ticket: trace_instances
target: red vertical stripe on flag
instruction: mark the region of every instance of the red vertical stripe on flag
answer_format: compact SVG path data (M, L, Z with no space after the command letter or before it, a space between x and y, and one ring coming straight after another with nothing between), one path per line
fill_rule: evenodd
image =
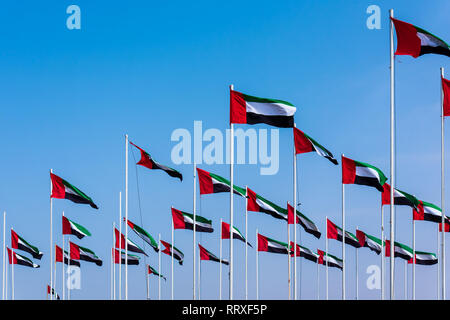
M69 243L70 247L70 259L75 260L79 260L80 258L80 253L78 245L75 244L71 242Z
M444 116L450 116L450 80L443 78L442 79L442 86L444 98L443 101L443 108Z
M288 224L294 224L294 208L288 203L287 202L288 218ZM298 220L298 216L296 220L297 224L299 222Z
M421 41L417 34L416 28L411 24L398 20L391 18L394 24L396 32L397 38L397 47L395 55L408 55L412 56L416 58L420 55L421 47Z
M230 225L228 223L224 222L222 222L222 227L221 225L222 231L222 238L220 239L230 239Z
M58 262L63 262L63 252L62 248L58 247L60 246L55 245L55 261Z
M389 184L387 183L386 182L383 186L383 191L381 195L382 203L382 205L390 205L390 188L391 188Z
M11 247L14 249L18 249L18 235L15 231L11 229Z
M51 198L65 199L65 189L62 178L52 173L50 173L51 180L52 184L52 189Z
M130 141L130 144L134 146L139 150L141 154L141 156L140 160L135 164L143 166L149 169L153 169L153 162L150 158L148 153L144 150L136 145Z
M243 97L242 93L235 91L231 90L230 93L230 123L239 123L243 124L247 123L246 112L246 103Z
M200 251L200 260L210 260L210 257L208 251L203 247L199 244L198 244Z
M293 129L294 138L295 152L297 154L306 153L314 151L313 145L312 144L309 139L305 136L303 132L295 127Z
M338 231L335 224L328 219L327 220L327 238L330 239L338 239Z
M413 220L424 220L424 211L423 202L421 201L419 201L418 209L417 211L414 207L412 210L413 210Z
M446 222L445 225L445 232L450 232L450 224ZM439 223L439 232L442 232L442 223Z
M125 239L124 235L120 233L120 232L116 227L115 230L115 248L119 248L124 249L126 246L125 241Z
M249 188L247 188L247 197L248 195L247 202L247 210L250 211L259 212L260 210L259 206L256 201L256 193Z
M360 246L363 247L365 243L365 237L366 239L365 233L359 230L356 230L356 236L358 239Z
M318 263L323 265L324 263L324 258L323 260L324 255L324 251L318 249L317 252L319 256L318 261Z
M174 229L185 229L185 223L183 215L181 211L174 208L172 208L172 217L173 221Z
M342 156L342 183L345 184L354 184L356 175L356 166L354 160Z
M293 251L294 246L294 242L292 240L290 243L290 256L293 257L294 257L294 249ZM300 246L297 244L295 252L295 256L298 257L300 256L301 250Z
M206 171L201 169L197 168L198 177L200 189L200 194L210 194L214 192L213 190L213 186L212 179L209 172Z
M68 235L72 234L72 231L70 223L68 219L64 216L62 216L62 234L64 235Z
M263 251L267 252L268 250L268 241L266 237L258 233L258 251Z
M390 240L385 240L385 257L390 257Z

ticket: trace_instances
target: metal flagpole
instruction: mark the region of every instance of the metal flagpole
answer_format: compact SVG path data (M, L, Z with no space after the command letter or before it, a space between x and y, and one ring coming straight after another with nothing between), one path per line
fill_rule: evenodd
M113 300L116 300L116 282L115 284L116 278L116 270L115 266L114 255L111 255L112 259L113 277ZM112 244L113 252L115 252L114 244L115 238L115 228L116 230L115 222L113 222L113 234L112 232L113 240ZM121 263L121 254L119 250L119 263Z
M294 300L297 300L297 259L296 255L297 241L297 217L296 213L297 209L297 174L296 155L295 144L294 142L293 163L293 197L294 219ZM294 127L295 129L296 125L294 122Z
M287 256L288 258L288 296L288 300L291 300L291 258L289 252ZM287 223L287 239L288 249L290 245L290 226L288 220ZM294 213L294 220L295 218L295 212ZM294 261L295 259L295 254L294 256ZM294 210L295 211L295 207Z
M441 259L438 259L437 266L437 298L435 299L439 300L440 294L440 262L439 260ZM439 257L440 253L440 244L439 239L440 241L440 235L439 228L438 226L437 233L437 257Z
M71 267L71 250L70 239L69 241L69 252L68 265L68 269L72 268ZM68 294L68 300L70 300L71 294L71 282L68 286L68 290L67 288Z
M233 199L234 179L233 175L234 153L234 126L232 122L230 125L230 184L230 233L232 232L234 224L233 213ZM233 242L231 238L230 245L230 249L229 256L230 254L229 260L230 258L229 265L229 299L233 301L233 265L234 261L233 256L233 246L234 240ZM234 89L234 85L230 85L230 100L231 98L231 93Z
M159 239L158 244L159 249L158 254L158 271L159 275L162 275L161 274L161 244L160 246L161 240L161 234L158 235ZM160 276L158 278L158 300L161 300L161 276Z
M15 253L13 249L11 247L11 255L12 259L11 269L12 285L11 296L11 300L15 300L15 289L14 272L14 263ZM12 228L11 229L12 231Z
M220 235L219 242L220 250L220 254L219 279L219 300L222 300L222 217L220 220Z
M246 210L245 215L245 299L248 300L248 242L248 215L248 201L246 197L245 202L246 200L245 206ZM248 196L248 186L246 186L246 196Z
M55 294L55 300L56 298L56 285L57 287L56 281L56 277L57 273L56 268L56 246L55 244L55 249L54 262L53 260L54 266L54 287L52 288L53 292L51 292L51 294Z
M345 286L346 288L345 277L346 266L345 259L345 240L346 236L345 221L345 186L343 182L342 185L342 234L342 259L343 263L342 276L342 300L346 300ZM344 157L344 154L342 154L342 157Z
M443 104L444 100L442 84L441 85L441 199L442 217L441 221L442 225L442 237L441 242L442 250L441 248L442 258L441 270L442 272L442 300L446 300L446 288L445 265L445 211L444 204L445 206L444 197L445 190L444 179L444 115ZM444 68L441 67L440 71L441 73L441 78L445 77L444 76Z
M172 218L172 238L171 263L171 298L173 301L174 297L174 274L173 270L174 260L173 262L174 256L174 247L175 249L174 242L174 229L173 216ZM195 226L195 223L194 224Z
M325 257L324 257L326 260L326 300L330 299L329 298L328 291L328 257L326 256L328 253L328 225L327 220L328 222L328 218L326 215L326 238L325 236L326 242L326 248Z
M122 193L120 191L119 194L119 231L120 235L118 240L119 242L119 253L120 257L119 270L119 288L118 286L119 294L119 300L122 300L122 263L121 259L122 251L122 242L120 238L122 234L122 196L121 198Z
M383 204L381 204L381 243L382 241L381 248L382 246L380 258L381 258L381 280L382 278L381 285L381 300L384 300L385 292L384 273L385 275L384 264L384 258L385 254L384 245L384 215Z
M201 300L201 258L199 253L198 268L198 299Z
M128 221L128 136L126 133L125 138L125 216L127 223ZM125 300L128 300L128 228L125 227L125 281Z
M65 256L64 249L65 247L64 243L64 239L65 237L63 233L62 235L62 299L65 300L65 265L64 260ZM64 218L64 211L62 211L62 215Z
M412 300L415 300L415 267L416 263L415 238L415 221L414 218L412 222L413 230L413 260L412 271L413 275L412 282Z
M148 265L149 266L148 264L146 269L147 285L147 293L148 291L147 298L149 301L150 297L150 278L149 280L150 275L148 273L148 267L149 269Z
M2 300L6 300L5 289L5 283L6 263L6 211L4 211L3 216L3 251L2 278Z
M256 300L259 300L259 263L258 259L259 253L258 232L258 229L256 229Z
M405 259L405 270L404 275L405 279L404 284L404 288L405 300L407 300L407 282L408 284L407 277L407 267L408 263Z
M194 163L193 168L193 221L193 272L193 300L196 300L196 163Z
M394 226L395 220L394 221L395 213L394 197L395 179L395 146L394 148L395 140L395 113L394 68L395 65L394 60L394 44L393 35L394 29L392 20L390 20L390 178L391 182L390 199L390 238L391 244L390 251L390 297L392 301L395 297L394 292L394 247L395 239L394 234L395 230ZM390 18L393 18L394 14L393 8L389 10Z
M359 286L358 269L358 248L355 248L356 260L356 300L359 300ZM358 226L356 229L358 230Z
M53 253L53 237L52 239L53 231L53 226L52 219L53 205L52 198L50 195L50 287L53 288L53 265L51 259L52 261ZM52 183L50 180L50 194L52 194ZM53 300L53 296L51 294L50 296L50 300ZM53 171L54 170L50 169L50 173L53 173Z
M321 299L320 298L320 276L319 271L320 273L319 266L319 262L317 259L317 300Z

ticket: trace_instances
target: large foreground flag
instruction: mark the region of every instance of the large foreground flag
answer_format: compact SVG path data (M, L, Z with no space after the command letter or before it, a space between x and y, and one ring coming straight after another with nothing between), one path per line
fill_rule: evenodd
M230 123L247 124L253 124L264 123L273 126L286 128L289 127L293 127L294 123L294 115L297 109L290 103L285 101L273 99L261 98L244 94L240 92L231 90L230 93Z
M230 239L230 225L227 223L222 221L222 227L221 225L222 231L222 239ZM233 227L233 239L237 239L241 241L245 242L245 238L239 230L234 226ZM248 241L247 243L251 248L252 246Z
M16 264L34 268L39 268L40 266L34 263L30 259L15 252L14 252L9 248L7 248L9 262L10 266L12 264Z
M288 244L283 242L272 239L262 235L258 233L258 251L269 252L273 253L286 254L290 254L290 251L288 247Z
M316 238L320 239L321 235L321 233L318 228L314 223L313 221L312 221L300 212L300 211L296 210L296 223L301 225L306 232L311 234L315 236ZM288 202L287 206L288 218L288 224L293 224L294 222L294 209Z
M416 208L419 204L419 200L415 197L407 193L394 188L394 204L396 205L400 205L409 206L412 208ZM391 187L388 183L384 183L383 187L382 196L382 205L390 205L390 197Z
M102 266L102 260L97 256L95 254L92 250L89 249L75 244L76 243L69 242L70 246L70 259L87 261L88 262L92 262L96 264L98 266Z
M157 252L159 251L158 244L154 239L149 233L139 226L128 220L127 223L130 228L142 239L148 244Z
M230 192L231 186L230 181L222 177L201 169L197 168L198 177L200 189L200 195L207 194L227 192ZM238 195L245 197L246 192L245 189L239 187L233 184L233 192Z
M130 141L130 144L136 147L141 153L141 158L137 164L145 167L149 169L159 169L165 171L169 176L173 177L178 178L182 181L182 174L174 169L158 163L151 158L150 154Z
M148 267L147 270L149 275L152 274L153 274L164 279L166 282L166 278L162 275L159 274L154 268L149 265L146 266Z
M172 250L173 252L173 256L179 263L181 265L183 264L184 254L177 248L173 246L167 242L161 240L161 243L164 245L165 249L161 251L161 252L166 254L170 256L172 256Z
M112 248L112 252L113 260L115 264L122 264L135 265L139 265L139 260L141 258L135 255L128 254L128 255L127 259L126 256L125 252L121 252L118 250L114 248Z
M249 188L247 188L247 207L248 211L257 212L262 212L270 215L275 218L287 220L287 210L278 206L275 204L257 194Z
M331 221L331 220L327 219L327 238L330 239L334 239L341 242L343 241L342 238L343 230ZM360 248L361 247L360 243L358 239L355 235L348 231L345 231L345 244L347 244L351 246L356 248Z
M321 156L326 158L334 164L338 166L338 161L334 157L332 153L316 141L300 130L295 127L293 129L294 136L295 152L297 154L312 152L316 151L315 152Z
M86 236L91 236L91 233L84 227L79 224L76 223L69 219L64 216L62 216L62 234L65 235L75 235L78 239L82 239Z
M398 55L409 55L416 58L422 55L431 53L445 55L450 57L450 47L445 41L426 31L409 23L404 22L393 18L391 18L395 26L397 37L397 48L395 54Z
M433 265L438 263L438 261L437 257L435 253L424 252L420 251L415 251L415 261L417 265ZM407 262L411 264L413 263L413 259L412 258Z
M366 247L373 251L377 254L380 254L382 249L382 241L379 239L373 236L369 235L362 231L358 230L356 230L356 236L358 239L361 247Z
M297 244L295 252L295 256L298 257L302 257L313 262L317 263L318 257L318 255L313 252L309 249L298 244ZM293 257L294 257L294 250L292 250L293 247L294 249L294 242L291 241L290 243L291 249L291 253L290 256Z
M443 100L443 106L444 116L450 116L450 80L446 79L442 77L442 87L444 99Z
M88 204L94 209L98 209L97 205L93 202L91 198L87 196L87 195L77 188L58 176L52 173L50 173L52 184L52 189L51 198L63 199L67 199L75 203Z
M343 261L340 259L330 254L318 249L318 263L329 267L340 268L338 269L343 270Z
M42 257L43 253L39 251L39 249L29 243L21 237L12 229L11 230L11 247L14 249L18 249L26 252L30 254L36 259L40 260Z
M80 267L80 262L75 260L69 260L69 256L67 251L64 251L64 254L62 248L56 245L55 246L55 261L58 262L63 262L63 258L64 260L64 264L69 265L69 261L70 261L70 265L74 265L75 266Z
M395 243L394 250L394 257L399 257L405 260L409 261L413 256L413 250L409 247L403 244L397 242L393 242ZM386 240L385 243L385 257L390 257L390 240Z
M172 214L174 229L184 229L193 230L194 220L194 215L172 208ZM196 232L206 232L210 233L213 232L212 221L198 215L196 215L195 218Z
M221 260L216 256L199 244L198 244L200 252L200 260L206 260L218 262L220 263L220 262L226 265L230 264L229 263L228 261L223 259Z
M58 300L60 300L60 298L58 294L56 293L54 289L49 286L51 285L47 285L47 294L51 294L52 295Z
M383 192L383 186L387 180L386 176L385 176L381 170L369 164L353 160L342 156L342 184L355 184L371 186L377 188L381 192Z
M115 230L115 248L118 248L125 249L127 245L127 250L133 252L144 254L146 256L148 256L142 248L141 248L135 243L131 240L127 238L126 240L127 244L125 242L125 236L122 234L120 232L116 227Z
M416 220L421 220L439 223L443 222L442 221L442 209L437 206L431 203L430 203L423 201L419 201L419 204L417 209L413 209L413 219ZM449 219L446 215L445 220L449 222Z

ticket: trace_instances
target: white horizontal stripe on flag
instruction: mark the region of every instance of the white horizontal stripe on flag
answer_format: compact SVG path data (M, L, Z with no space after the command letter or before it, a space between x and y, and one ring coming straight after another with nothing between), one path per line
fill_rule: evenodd
M246 112L269 116L293 116L296 111L295 107L290 106L280 103L272 103L250 102L246 102Z
M356 169L356 176L365 177L376 178L379 180L380 180L379 175L377 171L369 167L358 166L357 164Z

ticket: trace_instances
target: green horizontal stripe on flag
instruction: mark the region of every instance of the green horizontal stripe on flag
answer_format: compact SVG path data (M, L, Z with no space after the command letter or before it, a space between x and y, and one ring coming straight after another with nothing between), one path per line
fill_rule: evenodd
M230 181L220 176L216 175L212 173L209 173L211 178L212 178L227 185L231 188L231 184ZM246 194L246 193L245 189L242 188L235 185L233 185L233 190L235 190L241 194L241 195L245 196Z
M354 161L357 167L358 166L367 167L372 169L376 171L379 175L380 183L380 185L384 185L384 184L387 180L387 178L382 171L378 168L374 166L367 163L362 162L354 160Z
M382 241L379 239L373 236L369 235L365 233L366 237L373 241L374 242L380 245L380 246L382 245Z
M65 180L63 179L61 179L63 183L66 187L68 187L73 190L76 194L84 198L90 202L93 202L92 199L83 192L76 187Z
M291 106L293 107L294 105L286 101L276 99L262 98L249 95L245 94L242 94L243 97L246 102L250 102L267 103L277 103L286 105Z
M440 208L437 206L431 203L430 203L423 201L422 202L424 207L430 207L439 211L442 212L441 208Z
M197 215L196 214L195 221L196 222L198 222L207 224L212 225L212 220L209 220L201 216ZM182 212L182 214L188 216L193 221L194 221L194 217L193 214L188 213L184 212Z
M266 237L267 241L269 242L273 242L280 245L285 247L288 248L288 244L283 242L279 241Z
M79 224L72 221L73 220L68 219L70 223L74 225L79 231L88 236L91 236L91 233L84 227Z
M256 197L260 200L264 202L270 206L278 212L283 214L287 216L287 209L282 208L270 201L262 197L258 194L256 194Z

